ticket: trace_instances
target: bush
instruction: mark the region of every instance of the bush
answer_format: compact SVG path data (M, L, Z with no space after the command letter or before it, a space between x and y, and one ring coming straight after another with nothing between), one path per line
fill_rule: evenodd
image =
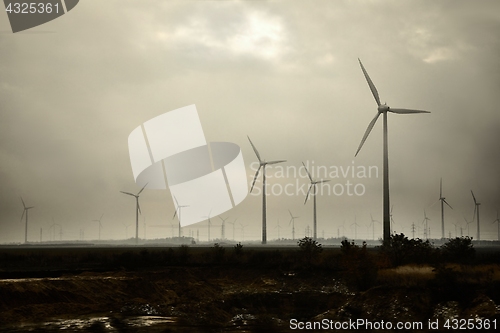
M366 242L363 242L362 247L356 245L354 241L349 242L346 238L341 243L341 255L340 264L341 268L344 272L344 276L347 284L359 290L366 290L374 286L377 280L378 270L376 265L372 257L368 252Z
M213 261L219 263L223 261L224 259L225 252L225 248L218 243L215 243L212 249L213 259Z
M467 262L474 258L475 254L475 249L473 248L472 239L471 237L455 237L457 238L449 239L446 243L441 246L442 253L445 259L456 262L463 263Z
M311 238L307 237L304 238L300 240L299 239L298 245L303 258L307 264L311 264L312 261L317 258L322 251L323 251L322 246L321 244Z
M389 241L384 241L381 250L382 254L387 255L393 266L399 266L403 264L427 262L431 260L435 251L432 245L428 240L424 241L418 238L416 239L408 239L403 233L399 234L391 235Z

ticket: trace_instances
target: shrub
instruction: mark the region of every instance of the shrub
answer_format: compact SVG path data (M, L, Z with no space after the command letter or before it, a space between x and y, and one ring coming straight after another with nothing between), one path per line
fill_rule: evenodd
M387 255L393 266L397 266L409 263L420 263L429 261L432 257L434 250L433 246L428 240L424 241L418 238L416 239L409 239L402 233L400 234L391 235L389 241L384 241L381 250L382 254Z
M475 249L473 248L472 239L471 237L455 237L457 238L450 239L444 244L441 247L442 252L445 259L452 261L463 263L467 262L474 258L475 254Z
M213 259L214 262L222 262L224 258L225 252L225 248L218 243L215 243L212 249Z
M372 257L368 252L366 242L363 242L362 247L356 245L354 241L349 242L346 238L341 243L341 253L340 266L344 273L344 277L347 284L360 290L366 290L375 285L377 279L378 271L377 267Z
M321 252L323 251L322 246L321 244L311 238L307 237L303 238L303 239L299 240L298 245L300 249L302 256L306 262L307 264L311 264L312 260L313 260L318 257Z

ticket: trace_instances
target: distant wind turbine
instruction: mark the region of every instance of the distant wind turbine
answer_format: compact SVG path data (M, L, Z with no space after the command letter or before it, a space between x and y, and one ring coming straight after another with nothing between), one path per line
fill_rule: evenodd
M233 225L233 242L235 239L235 223L237 221L237 217L234 221L234 222L228 222L228 223Z
M244 228L249 225L244 225L240 223L242 231L242 239L244 242Z
M228 218L227 216L224 220L223 218L219 216L219 217L222 221L221 230L221 239L224 240L225 238L225 222Z
M389 178L388 155L388 146L387 113L390 112L400 114L430 113L427 111L408 109L402 109L392 108L385 104L381 104L378 92L376 88L365 69L359 58L358 59L363 73L371 91L377 103L378 107L377 113L370 123L362 139L355 156L358 154L363 145L374 126L380 114L383 114L383 241L389 241L391 233L390 222L390 215Z
M316 240L317 238L317 207L316 203L317 189L316 185L322 183L330 181L331 180L314 180L303 162L302 163L305 169L310 180L310 184L304 203L304 205L307 201L312 188L313 190L313 198L314 196L313 205L313 239Z
M356 223L356 216L355 218L355 222L349 226L352 226L350 227L354 226L354 233L355 231L354 239L357 239L357 227L360 225Z
M100 241L101 237L101 231L102 225L101 220L104 214L102 214L100 218L97 220L93 220L93 222L97 222L99 223L98 228L99 226L99 236L98 238Z
M479 242L480 238L480 223L479 206L482 205L478 202L477 201L471 189L472 196L475 204L475 213L477 213L477 239Z
M282 160L272 161L267 162L261 159L260 155L256 148L248 136L247 137L259 161L259 167L255 174L250 191L251 193L258 175L261 168L263 169L262 175L263 179L262 186L262 197L263 195L262 204L262 244L267 244L266 209L266 193L265 189L266 181L266 175L265 171L266 165L278 164L279 163L286 162L286 160Z
M493 225L495 223L497 223L498 229L498 239L500 242L500 219L498 214L498 210L497 212L497 216L496 220L493 221Z
M439 200L441 201L441 212L442 222L441 226L442 232L442 239L446 238L445 237L444 228L444 203L450 207L452 210L453 208L448 203L442 193L442 179L441 177L440 184L440 196Z
M25 219L25 238L24 243L27 243L27 238L28 220L28 213L29 209L35 208L34 207L34 206L27 207L25 204L25 203L21 196L21 200L23 205L23 212L20 220L21 222L25 214L26 218Z
M278 235L277 239L279 240L280 239L280 235L279 232L281 227L279 223L279 219L278 218L277 226L274 227L278 229Z
M125 223L121 223L124 225L126 232L126 239L128 239L128 228L131 224L126 225Z
M371 218L371 222L369 226L372 226L373 238L374 241L374 233L375 235L374 229L375 223L379 223L380 225L380 222L376 220L374 220L372 214L370 214Z
M211 209L209 213L207 216L205 216L203 217L208 219L208 242L210 242L210 235L211 219Z
M291 217L289 224L289 225L292 224L292 240L296 239L295 238L295 230L294 221L296 218L300 218L297 216L293 216L290 210L288 210Z
M128 192L120 191L121 193L132 196L136 198L136 240L136 244L138 244L138 232L139 220L138 222L139 213L141 213L139 202L139 198L140 194L145 188L147 185L146 183L141 190L136 194L133 194Z
M173 216L174 219L177 214L179 223L178 236L180 239L181 235L181 214L182 208L189 207L189 205L179 205L179 204L175 196L174 197L174 198L176 205L177 206ZM176 213L179 212L178 214Z

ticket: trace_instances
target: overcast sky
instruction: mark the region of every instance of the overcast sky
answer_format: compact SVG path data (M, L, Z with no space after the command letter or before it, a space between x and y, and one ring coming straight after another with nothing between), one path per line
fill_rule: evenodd
M421 238L424 209L431 220L431 236L440 236L439 180L443 178L443 194L454 209L445 209L446 234L456 235L454 223L468 235L464 217L471 221L474 208L471 189L481 204L481 239L497 239L495 219L500 206L500 7L499 1L250 1L163 1L85 0L63 17L24 32L12 34L5 11L0 16L0 243L24 241L21 195L29 207L28 241L38 241L41 227L44 240L49 240L49 227L55 223L62 225L64 239L79 239L82 228L86 239L98 239L98 225L91 221L103 215L102 239L125 239L125 225L135 223L135 200L118 191L139 192L132 174L127 141L130 131L154 116L195 103L208 141L229 141L241 146L250 184L257 159L247 139L247 134L266 160L287 159L281 167L299 168L302 161L329 168L379 168L379 177L363 178L349 176L333 178L329 186L346 186L347 181L364 189L364 195L318 195L318 235L355 237L353 223L358 222L357 237L371 238L370 215L382 222L382 117L378 121L357 158L353 157L367 126L376 113L376 105L359 65L360 58L378 90L382 101L393 107L429 110L432 114L388 115L390 183L395 231L411 235L412 222ZM306 226L312 227L312 200L304 204L305 194L298 188L295 195L268 195L268 239L277 238L279 220L281 237L291 237L288 208L296 215L296 237L303 237ZM148 238L170 236L174 207L169 190L145 190L141 196L140 237L146 220ZM246 225L244 239L261 239L261 195L250 194L241 204L221 216L236 219L236 238L242 240L241 224ZM267 168L269 186L308 185L306 177L271 177L280 169ZM184 229L184 236L199 229L200 239L206 241L207 221ZM376 224L375 238L382 236L382 227ZM476 237L476 224L469 224L470 234ZM232 239L232 225L227 225L226 237ZM212 238L220 235L219 228L213 228ZM214 217L212 225L220 225L220 219Z

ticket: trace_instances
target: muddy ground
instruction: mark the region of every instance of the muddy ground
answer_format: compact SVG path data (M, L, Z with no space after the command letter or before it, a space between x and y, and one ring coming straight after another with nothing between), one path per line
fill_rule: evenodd
M480 266L449 265L438 269L428 265L414 265L395 268L378 268L371 285L364 289L353 283L353 272L336 266L320 266L309 263L281 265L276 261L266 259L268 255L259 255L261 266L257 260L235 258L222 260L212 251L201 261L184 258L185 264L171 262L160 265L145 265L149 257L143 254L136 257L130 254L125 255L128 260L105 261L110 268L106 269L93 258L95 265L86 264L88 269L78 269L78 259L70 272L46 259L45 270L27 270L27 266L14 261L3 265L3 277L0 281L0 324L3 331L21 331L22 327L30 327L37 331L50 331L42 325L53 320L72 319L107 318L106 325L88 321L86 326L74 331L153 331L153 328L142 330L132 328L126 319L141 316L168 318L172 323L162 325L162 332L229 332L233 331L272 332L291 331L290 320L295 319L299 322L327 321L342 322L363 318L371 321L410 322L426 323L430 320L440 320L441 324L447 319L478 318L500 321L500 269L498 264L484 264ZM137 259L135 267L127 266ZM6 278L10 274L16 278ZM275 253L269 256L280 257ZM335 253L330 259L335 260Z

